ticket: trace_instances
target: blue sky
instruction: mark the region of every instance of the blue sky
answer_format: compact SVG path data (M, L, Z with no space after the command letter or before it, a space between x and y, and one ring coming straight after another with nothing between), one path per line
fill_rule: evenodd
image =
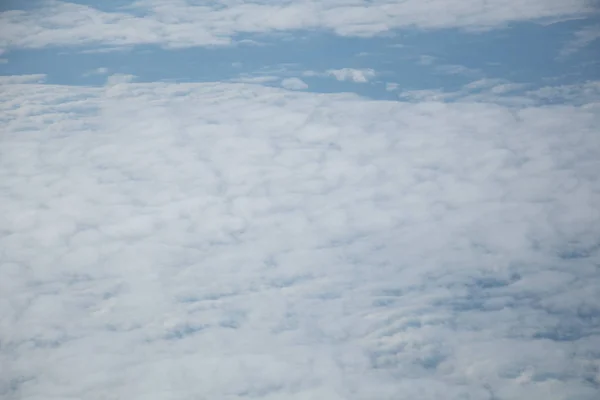
M0 399L76 399L459 400L596 400L600 393L600 58L600 21L595 3L585 0L335 0L325 1L225 0L54 1L0 2L0 276Z

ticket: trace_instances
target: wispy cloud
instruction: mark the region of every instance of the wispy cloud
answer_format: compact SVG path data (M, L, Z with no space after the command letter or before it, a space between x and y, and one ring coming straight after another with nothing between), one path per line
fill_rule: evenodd
M441 89L425 90L415 90L403 91L398 94L400 98L414 102L431 101L450 101L496 103L513 106L529 106L558 105L570 104L579 106L597 101L600 97L600 81L592 81L576 84L531 88L531 84L510 82L502 79L495 79L485 78L468 83L458 90L452 91L445 91Z
M100 67L89 71L88 70L85 74L84 72L84 76L105 75L109 73L109 69L105 67Z
M435 67L435 70L440 73L448 75L453 75L474 76L482 74L479 70L460 65L452 64L447 64L445 65L439 65Z
M336 69L328 70L327 73L335 78L340 81L352 81L358 83L365 83L367 82L376 75L374 69L361 69L345 68L340 69Z
M24 84L29 83L40 83L46 80L46 75L42 74L31 74L27 75L8 75L0 76L0 85Z
M118 74L113 74L107 77L106 85L110 86L115 85L132 82L136 79L136 76L132 74L126 74L116 73Z
M367 82L377 75L374 70L369 68L365 69L345 68L339 69L330 69L326 71L322 72L309 70L303 72L303 76L314 76L323 77L330 76L340 81L349 81L357 83L365 83Z
M544 101L549 101L556 104L568 103L575 104L585 104L597 101L600 97L600 81L589 81L584 83L558 86L548 86L526 92L528 96Z
M475 76L479 76L483 73L477 69L471 68L463 65L442 63L437 57L426 55L421 55L416 58L418 64L432 68L435 71L440 74L451 75L459 75L475 77Z
M398 89L399 88L399 84L391 82L389 82L385 84L386 91L394 91Z
M144 44L157 44L168 47L215 46L232 44L236 35L297 30L325 29L343 36L372 36L403 28L442 29L447 28L488 29L504 26L507 22L578 17L590 11L592 7L587 0L529 0L525 2L516 0L500 1L474 0L412 0L390 3L386 0L287 1L220 1L203 4L182 0L139 0L132 7L114 12L103 11L87 6L60 1L43 2L44 7L26 11L7 11L0 13L0 46L9 48L83 45L93 43L111 47Z
M591 25L593 26L588 26L580 30L575 33L575 37L564 46L561 50L559 54L559 58L564 58L572 54L577 52L583 48L600 39L600 25Z
M128 52L132 50L132 46L120 46L116 47L107 47L91 48L81 49L80 52L82 54L98 54L119 53L123 53Z
M437 58L429 55L420 55L418 58L418 63L421 65L433 65L435 62Z
M234 82L249 83L261 84L259 83L267 83L276 81L280 79L278 76L266 75L242 75L231 80Z
M598 96L581 105L507 106L493 102L375 102L347 94L316 94L242 84L123 83L103 88L37 84L38 77L1 77L0 212L0 331L2 335L0 393L9 398L134 398L167 397L297 399L456 399L461 398L594 399L600 384L598 347L600 219L600 149Z

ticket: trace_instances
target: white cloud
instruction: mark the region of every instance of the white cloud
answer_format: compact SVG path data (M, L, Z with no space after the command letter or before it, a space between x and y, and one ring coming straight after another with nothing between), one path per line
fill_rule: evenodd
M106 84L110 86L115 85L132 82L134 79L135 81L136 76L131 74L126 74L116 73L118 74L113 74L107 77Z
M303 90L308 88L308 86L305 82L298 78L294 77L290 78L286 78L281 81L281 86L286 89L291 90Z
M575 37L564 46L559 53L559 57L563 58L577 52L583 48L600 39L600 25L591 25L593 26L588 26L580 30L575 33Z
M552 104L564 104L581 105L594 102L600 99L600 81L591 81L579 84L556 86L549 86L531 89L531 84L511 82L503 79L489 78L484 78L469 83L455 91L445 91L441 89L429 90L412 90L400 92L398 97L412 102L433 101L490 102L513 106L538 106Z
M366 83L372 78L376 76L375 70L371 69L340 68L342 69L330 69L323 72L311 70L303 71L301 75L308 77L325 77L330 76L340 81L351 81L357 83Z
M507 107L492 103L391 102L366 100L350 94L312 94L244 84L121 84L117 87L95 88L34 84L31 77L11 77L1 81L0 112L4 132L0 137L0 334L0 395L7 398L101 398L316 399L594 399L599 383L598 326L600 283L597 267L600 245L600 150L598 97L582 105Z
M325 72L327 74L334 77L340 81L350 81L358 83L367 83L370 79L376 75L374 69L364 69L344 68L341 69L331 69Z
M168 47L230 45L237 34L324 29L343 36L371 36L402 28L441 29L449 28L486 29L501 27L511 22L545 19L557 20L582 16L594 9L587 0L507 0L409 0L401 2L353 0L320 1L306 0L218 1L207 3L179 0L139 0L131 8L113 12L106 12L86 6L59 1L46 2L44 8L25 11L7 11L0 13L0 46L10 48L20 47L35 48L53 45L62 46L98 43L110 46L125 46L141 44L158 44Z
M30 74L28 75L8 75L0 76L0 85L26 84L29 83L40 83L46 80L46 74Z
M103 75L109 74L107 73L109 72L108 68L102 67L100 67L89 71L84 74L84 76Z
M526 95L542 101L548 101L560 104L566 102L573 104L584 104L591 103L598 100L600 97L600 81L590 81L578 84L555 86L549 86L529 91Z

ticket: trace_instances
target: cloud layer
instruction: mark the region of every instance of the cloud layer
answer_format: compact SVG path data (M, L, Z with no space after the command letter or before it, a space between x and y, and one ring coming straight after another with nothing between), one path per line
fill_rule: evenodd
M471 29L492 29L512 22L548 19L554 20L581 17L593 11L592 6L588 0L509 0L409 0L400 2L387 0L281 1L229 1L223 0L205 3L181 0L141 0L128 7L112 12L103 11L87 6L61 1L46 1L44 7L26 11L8 11L0 13L0 46L9 48L84 45L93 43L109 46L123 46L141 44L156 44L169 47L228 45L235 41L238 35L269 32L312 29L326 30L342 36L372 36L403 28L436 29L452 28Z
M600 278L598 274L600 241L600 112L598 100L581 105L507 107L492 103L408 103L369 101L353 95L321 95L241 84L136 84L117 79L104 89L36 84L37 76L2 81L0 155L0 267L1 397L9 399L75 398L214 399L596 399L600 382Z

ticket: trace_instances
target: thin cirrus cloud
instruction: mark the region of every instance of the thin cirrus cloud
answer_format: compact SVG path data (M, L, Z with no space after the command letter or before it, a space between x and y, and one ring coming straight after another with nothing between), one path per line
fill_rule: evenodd
M401 2L349 0L323 1L218 1L205 4L181 0L141 0L128 7L109 12L83 5L60 1L42 2L46 6L30 10L13 10L0 13L0 46L10 48L39 48L49 46L100 44L108 46L127 46L141 44L156 44L168 47L216 46L233 44L237 35L291 30L320 29L344 36L373 36L397 29L408 28L431 29L458 28L472 30L491 29L504 26L509 22L564 19L581 17L594 10L588 0L531 0L527 1L509 0L410 0Z
M402 100L415 102L428 101L490 102L507 105L520 106L539 106L553 104L569 104L581 106L596 102L600 97L600 81L591 81L575 84L552 86L545 86L533 89L527 83L516 83L500 79L494 79L484 78L467 84L455 91L446 91L439 89L428 89L399 91L398 95ZM390 92L396 90L399 86L389 83Z
M453 64L448 64L441 62L435 57L428 55L421 55L416 57L417 63L420 65L425 66L440 74L449 75L457 75L470 76L472 77L482 75L481 71L461 65Z
M579 51L583 48L600 39L600 25L591 25L581 29L575 33L574 38L564 45L559 54L559 58L564 58L569 56Z
M481 102L392 102L367 100L351 94L316 94L238 83L131 83L129 77L109 77L111 84L101 88L41 84L39 75L3 79L0 102L3 130L0 140L0 267L3 275L0 281L0 395L7 398L332 399L596 399L600 383L598 346L600 217L600 149L598 96L583 103L501 105L492 96ZM496 87L500 82L479 82L473 87ZM576 98L576 89L554 89Z
M90 70L84 73L84 76L97 76L106 75L109 73L109 69L105 67L100 67L92 70Z

